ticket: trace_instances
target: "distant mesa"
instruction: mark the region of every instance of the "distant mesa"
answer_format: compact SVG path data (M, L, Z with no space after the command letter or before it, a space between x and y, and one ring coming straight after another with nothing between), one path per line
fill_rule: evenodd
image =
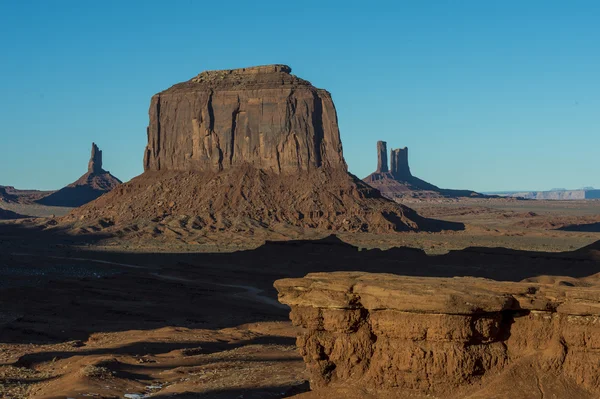
M17 202L18 198L13 192L14 188L9 186L0 186L0 203L4 202L5 203L12 203Z
M459 228L421 217L413 210L384 198L375 190L348 172L343 153L335 106L329 93L292 74L289 65L268 65L255 67L204 72L151 97L147 133L148 142L144 152L144 173L93 202L73 212L70 217L83 230L107 227L121 231L146 231L153 235L165 234L183 239L193 233L228 231L252 233L260 231L272 234L296 234L298 228L313 228L334 231L404 231Z
M595 189L592 187L585 187L585 188L573 190L561 189L553 189L549 191L532 191L510 192L501 192L495 194L502 196L520 198L535 200L596 200L600 199L600 189Z
M102 168L102 152L95 143L92 143L92 147L90 160L88 164L88 171L76 181L57 191L36 201L39 204L50 206L73 207L78 207L96 199L102 195L110 191L120 184L120 180Z
M388 169L387 147L387 143L383 141L377 141L377 148L378 159L376 171L362 180L380 191L382 195L390 199L413 198L435 198L446 197L450 198L463 197L484 197L484 195L468 190L462 190L442 189L434 185L420 179L412 175L409 165L408 158L408 148L392 149L390 153L390 166Z

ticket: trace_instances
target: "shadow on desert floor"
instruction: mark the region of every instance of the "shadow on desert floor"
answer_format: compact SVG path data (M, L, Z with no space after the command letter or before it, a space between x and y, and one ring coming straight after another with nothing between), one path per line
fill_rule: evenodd
M14 270L25 271L34 266L43 275L45 268L54 272L40 279L36 286L8 286L1 289L0 308L5 315L4 322L0 313L0 343L48 343L87 339L92 333L155 329L172 326L200 329L221 329L249 323L288 320L288 309L277 305L273 281L282 278L303 276L310 272L355 271L391 273L403 275L439 277L468 276L515 281L541 276L587 277L600 272L600 264L594 257L600 247L600 242L574 252L553 253L522 251L499 248L470 248L432 257L417 249L403 248L361 250L332 236L318 240L267 242L257 249L227 253L155 253L81 249L81 243L95 244L102 236L70 236L56 232L51 236L41 230L32 231L20 226L9 228L4 225L0 230L2 245L0 271L13 264L11 281L18 281ZM95 273L81 277L59 273L66 264L70 269L93 265Z

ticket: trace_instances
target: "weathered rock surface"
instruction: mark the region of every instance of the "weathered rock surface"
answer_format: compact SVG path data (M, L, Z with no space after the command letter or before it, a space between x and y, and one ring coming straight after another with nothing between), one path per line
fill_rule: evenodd
M378 141L377 144L378 161L376 173L385 173L389 171L388 167L387 148L387 143L382 141Z
M12 187L0 186L0 202L11 203L16 202L17 200L17 196L11 192L11 189L15 189Z
M9 203L21 203L28 204L34 202L34 201L43 197L49 195L55 191L26 190L17 189L12 186L0 186L0 202Z
M292 173L316 169L322 166L345 169L335 107L329 93L291 74L291 68L284 65L270 65L265 66L228 70L204 72L186 82L178 84L152 97L150 108L150 121L144 165L147 171L176 170L219 171L247 163L263 170L278 173Z
M95 143L92 143L92 147L90 160L88 164L88 172L82 176L76 181L59 190L36 201L39 204L50 206L77 207L92 201L104 194L110 191L120 184L120 180L102 168L102 152Z
M110 229L123 233L141 234L150 230L152 235L173 234L180 237L225 230L252 234L260 230L287 236L300 228L312 228L335 231L402 231L460 229L463 225L442 223L423 218L411 209L390 201L348 172L343 155L335 108L329 93L291 74L292 69L282 64L239 69L203 72L189 81L178 84L152 97L149 113L148 142L144 159L145 173L111 193L73 213L71 220L84 231Z
M451 197L483 197L483 195L469 190L462 190L442 189L434 185L413 176L410 170L408 159L408 148L392 149L390 155L390 166L388 170L387 161L387 143L379 140L377 144L378 162L376 171L362 180L368 184L377 189L386 197L394 200L406 197L428 198Z
M312 273L303 278L279 280L275 282L280 302L292 306L290 316L294 324L305 328L297 342L309 371L312 389L356 386L401 395L430 395L447 398L481 397L514 398L541 397L599 397L600 387L600 289L588 283L561 285L532 282L513 283L474 278L428 278L354 272Z
M102 152L95 143L92 143L92 147L90 160L88 164L88 172L91 173L100 174L104 172L102 168Z

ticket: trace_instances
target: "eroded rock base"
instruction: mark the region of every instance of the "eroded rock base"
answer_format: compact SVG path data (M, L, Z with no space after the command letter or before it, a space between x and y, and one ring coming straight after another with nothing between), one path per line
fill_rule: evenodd
M312 389L353 384L369 389L394 390L447 397L467 397L498 380L524 378L537 390L561 392L577 392L577 397L596 397L600 392L600 322L598 300L600 293L596 287L575 287L525 283L514 283L472 278L424 278L377 274L341 272L310 274L301 279L283 279L275 283L281 302L290 305L292 322L305 329L297 341L311 377ZM511 385L500 385L493 393L510 392ZM545 397L537 393L527 397Z

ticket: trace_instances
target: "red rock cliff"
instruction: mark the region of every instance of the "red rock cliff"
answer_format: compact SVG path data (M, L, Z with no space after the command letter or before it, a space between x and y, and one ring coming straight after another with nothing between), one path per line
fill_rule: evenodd
M216 171L247 163L260 169L280 173L305 171L323 166L346 169L337 121L336 111L330 95L327 91L315 88L312 84L291 74L291 68L284 65L270 65L229 70L203 72L189 81L176 85L152 97L149 111L148 144L145 151L144 164L145 170L177 170Z

